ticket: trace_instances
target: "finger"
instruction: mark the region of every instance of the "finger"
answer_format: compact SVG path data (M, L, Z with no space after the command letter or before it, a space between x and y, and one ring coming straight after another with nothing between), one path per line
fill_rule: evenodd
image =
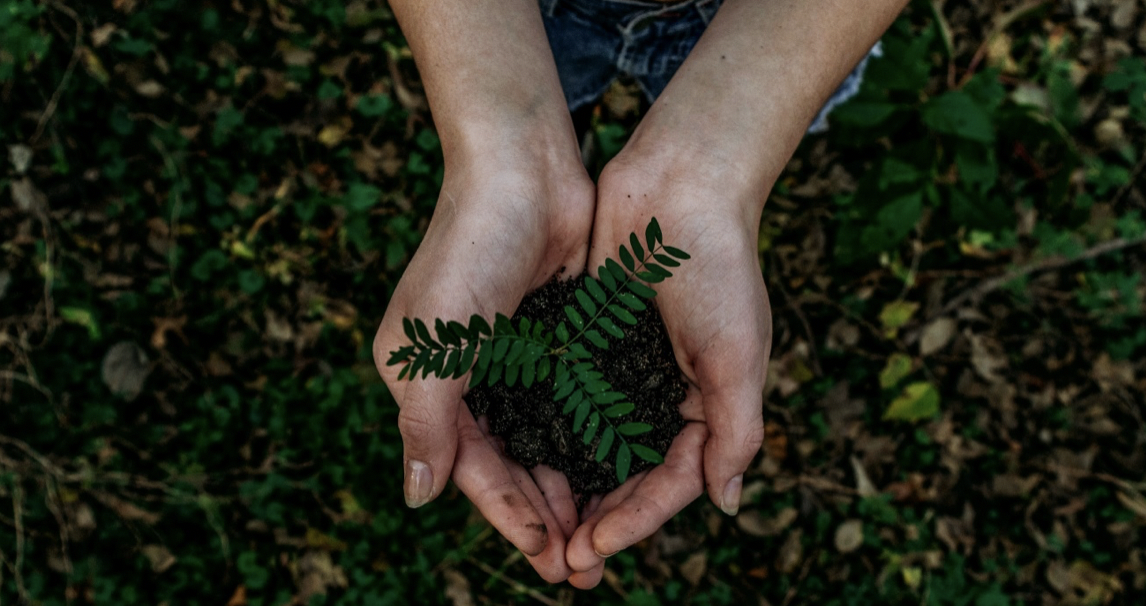
M704 448L704 475L707 491L713 502L728 515L734 515L738 512L743 481L743 474L759 451L763 441L762 392L749 387L742 389L718 389L704 395L704 412L710 436Z
M553 514L562 533L565 538L571 537L577 526L579 519L573 494L565 475L543 464L533 468L530 472L549 509Z
M461 381L427 380L417 379L401 383L394 394L400 406L398 425L404 448L404 493L407 506L416 508L426 504L442 492L451 474L457 450L457 427L461 402Z
M597 586L600 582L602 578L605 565L603 560L602 562L588 571L578 572L571 574L568 580L570 584L579 589L591 589Z
M689 423L672 444L663 464L635 477L605 497L596 513L582 523L570 540L566 556L574 571L588 571L603 562L605 558L651 535L673 516L703 493L703 483L701 459L707 432L703 423Z
M540 576L549 583L559 583L565 581L573 572L567 564L565 555L566 539L562 526L548 505L546 496L541 493L530 472L519 465L511 462L509 468L523 493L530 501L534 509L540 514L547 531L547 543L542 552L536 555L526 554L526 559Z
M704 424L690 423L681 432L666 455L665 463L653 468L630 495L605 514L592 532L592 549L597 554L612 555L652 535L671 518L703 493L702 450L708 435Z
M527 556L536 556L542 553L548 542L548 528L528 497L524 493L502 458L480 430L472 416L467 410L457 415L457 459L454 469L453 479L460 490L467 495L481 513L502 535Z

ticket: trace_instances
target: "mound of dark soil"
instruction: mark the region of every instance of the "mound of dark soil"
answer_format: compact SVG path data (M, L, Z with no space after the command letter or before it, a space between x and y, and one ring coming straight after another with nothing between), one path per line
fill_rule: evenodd
M503 440L507 454L528 468L542 463L565 473L574 493L586 497L591 494L609 492L618 486L614 464L617 442L602 463L596 463L595 456L601 432L586 446L579 434L574 434L572 415L561 415L562 403L553 401L554 387L551 377L526 389L519 384L510 389L501 382L491 387L484 384L471 390L465 399L475 416L487 415L491 431ZM678 409L685 396L686 383L675 360L669 339L655 305L650 305L645 311L634 314L639 322L634 326L620 325L626 334L622 340L611 339L609 350L602 350L585 341L585 346L593 355L592 361L615 390L627 395L636 409L618 421L649 423L654 429L646 434L627 438L630 443L642 444L664 454L685 423ZM513 319L524 317L541 322L552 331L564 318L564 305L577 307L574 292L584 279L551 282L526 296ZM630 476L650 468L651 464L633 455Z

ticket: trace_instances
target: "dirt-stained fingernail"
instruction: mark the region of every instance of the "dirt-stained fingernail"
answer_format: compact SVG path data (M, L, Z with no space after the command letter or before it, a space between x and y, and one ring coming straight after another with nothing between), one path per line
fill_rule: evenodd
M407 460L405 467L404 493L407 506L411 508L418 508L430 501L433 496L433 476L431 468L425 463L415 460Z
M599 552L595 546L594 548L594 552L600 557L606 559L610 557L611 557L617 553L619 553L619 550L607 554L603 554Z
M721 510L731 516L737 514L739 510L743 479L743 475L741 474L731 479L727 484L722 494L720 506Z

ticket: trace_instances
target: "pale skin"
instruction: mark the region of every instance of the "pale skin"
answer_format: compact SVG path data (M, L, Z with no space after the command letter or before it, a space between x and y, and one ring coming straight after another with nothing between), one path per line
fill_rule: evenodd
M588 589L599 583L607 557L647 537L702 493L729 515L738 511L743 475L763 442L762 393L771 340L771 312L757 257L757 234L766 196L821 105L901 11L906 0L727 0L691 54L595 187L580 162L578 146L535 0L390 0L419 67L443 148L446 172L438 204L424 240L399 283L376 335L374 350L379 370L399 405L407 505L419 507L441 494L450 477L498 531L519 548L544 580ZM682 411L688 423L660 466L635 476L579 513L564 476L542 466L529 471L507 458L462 402L466 380L397 381L398 367L384 366L390 352L405 344L401 317L467 319L472 314L512 313L526 293L561 272L564 277L603 263L633 231L640 233L652 215L661 223L666 240L694 257L658 288L658 302L678 361L690 385Z

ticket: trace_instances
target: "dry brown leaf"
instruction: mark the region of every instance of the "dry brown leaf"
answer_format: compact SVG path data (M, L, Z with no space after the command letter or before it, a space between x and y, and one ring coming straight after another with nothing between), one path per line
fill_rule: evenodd
M841 318L833 323L829 328L825 346L829 349L843 351L858 344L861 334L859 328L845 319Z
M919 347L921 356L927 356L935 353L941 350L950 342L954 335L958 323L954 319L947 317L941 317L929 323L923 330L920 338Z
M1117 495L1118 500L1129 510L1139 517L1146 521L1146 498L1136 494L1132 495L1125 492L1119 491Z
M126 521L138 521L148 525L154 525L159 522L161 518L159 514L153 513L142 509L131 503L106 493L94 493L93 496L122 519Z
M314 595L325 595L331 587L344 588L348 586L348 580L342 568L334 564L329 551L308 551L300 558L295 567L296 581L299 591L296 597L296 604L308 604Z
M788 507L781 510L772 518L767 518L760 512L756 510L742 511L736 516L736 521L741 530L752 536L759 537L770 537L779 535L790 526L798 518L799 514L795 508Z
M165 91L165 86L154 80L146 80L134 86L135 91L142 96L148 98L159 98Z
M1117 387L1132 387L1135 381L1134 363L1128 360L1113 361L1107 352L1103 352L1096 359L1092 368L1092 376L1103 392L1107 392Z
M132 341L122 341L112 346L106 353L101 366L101 377L113 394L123 397L126 401L132 401L141 393L144 382L151 370L148 357L145 351Z
M34 152L29 146L21 144L16 144L8 146L9 161L17 175L23 175L28 169L34 156Z
M116 32L118 28L115 23L107 23L92 30L91 35L92 43L95 48L99 48L105 45L109 40L112 34Z
M177 562L177 558L164 546L160 545L144 545L141 550L143 554L149 562L153 571L157 573L163 573Z
M444 594L451 602L455 606L474 606L475 602L472 593L468 579L459 572L453 569L447 569L443 571L443 575L445 582L445 590Z
M248 602L247 599L245 586L240 585L234 592L228 601L225 606L246 606Z
M877 495L878 491L870 479L861 461L854 456L850 456L850 460L856 480L857 493L864 498L871 497Z
M707 551L703 550L699 550L688 557L680 567L680 573L691 585L696 586L704 576L707 570Z
M12 199L18 209L25 212L40 213L47 209L47 198L35 185L28 177L23 177L11 182L10 187Z
M970 334L969 338L972 347L971 358L972 368L984 379L992 383L1002 382L1004 378L997 372L1009 366L1000 344L993 338L978 334Z
M790 574L796 571L800 564L803 558L802 530L797 528L790 533L780 549L775 562L775 566L782 574Z
M860 547L863 543L863 522L858 519L849 519L840 525L837 529L834 538L834 543L837 549L842 553L851 553Z
M785 459L787 455L788 445L788 437L783 427L774 421L769 420L765 423L764 430L764 439L762 447L766 457L778 463L782 463Z

